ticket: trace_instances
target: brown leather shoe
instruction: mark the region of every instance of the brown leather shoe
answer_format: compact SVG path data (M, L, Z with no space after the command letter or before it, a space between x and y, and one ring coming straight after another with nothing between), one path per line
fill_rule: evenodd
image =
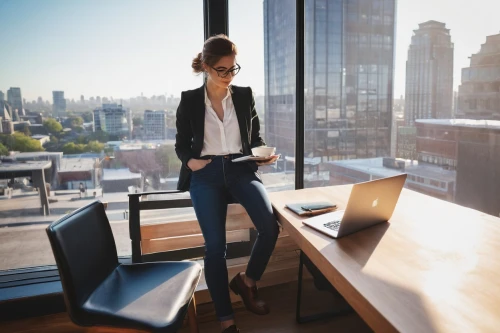
M222 331L222 333L238 333L241 331L235 326L237 325L232 325Z
M257 287L248 287L245 283L239 272L231 281L229 285L231 290L237 295L240 295L245 306L247 310L256 314L261 315L265 315L270 312L269 308L266 303L258 298L258 294Z

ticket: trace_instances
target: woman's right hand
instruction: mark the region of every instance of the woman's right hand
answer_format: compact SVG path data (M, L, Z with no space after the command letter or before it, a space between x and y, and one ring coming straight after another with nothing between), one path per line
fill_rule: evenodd
M210 160L196 159L192 158L188 161L187 166L193 171L197 171L203 168L212 161Z

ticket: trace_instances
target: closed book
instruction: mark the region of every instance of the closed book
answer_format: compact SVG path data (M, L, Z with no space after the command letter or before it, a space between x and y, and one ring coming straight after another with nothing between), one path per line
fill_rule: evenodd
M296 203L286 204L285 207L289 209L295 213L300 216L314 216L329 212L335 210L337 206L329 202L323 201L321 202L310 202Z

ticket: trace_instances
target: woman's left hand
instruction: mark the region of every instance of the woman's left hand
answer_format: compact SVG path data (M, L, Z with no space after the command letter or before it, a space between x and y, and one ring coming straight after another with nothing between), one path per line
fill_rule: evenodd
M278 159L281 156L279 155L273 155L269 157L269 159L259 161L255 161L258 166L270 165L275 163Z

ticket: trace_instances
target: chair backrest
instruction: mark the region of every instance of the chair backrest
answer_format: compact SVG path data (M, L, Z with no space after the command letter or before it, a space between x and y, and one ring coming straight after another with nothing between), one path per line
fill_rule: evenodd
M102 202L95 201L52 223L46 230L58 268L62 284L67 310L72 318L78 317L79 310L89 296L108 275L119 265L115 242Z

